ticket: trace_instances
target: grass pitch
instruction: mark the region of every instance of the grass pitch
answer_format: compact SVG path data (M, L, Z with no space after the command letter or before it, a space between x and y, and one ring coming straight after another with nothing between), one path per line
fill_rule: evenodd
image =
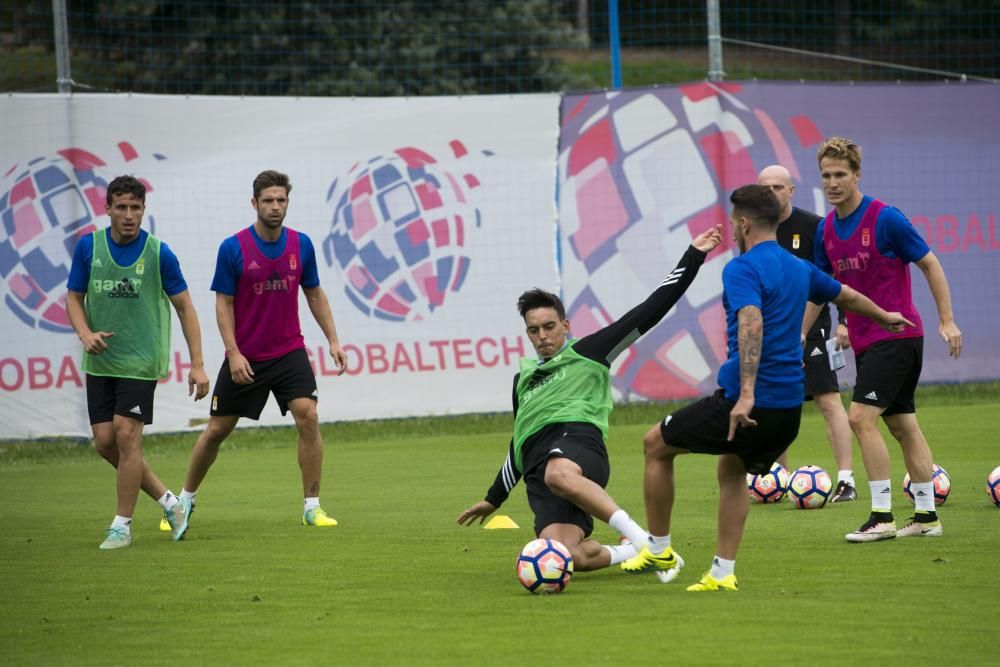
M714 550L716 498L713 457L680 458L673 538L689 566L673 584L611 570L577 574L563 595L531 596L517 584L513 567L519 548L533 536L523 489L518 488L500 512L511 516L522 528L491 531L455 525L458 512L483 496L506 452L509 415L328 426L323 505L341 524L328 530L301 527L300 483L291 428L239 431L229 440L201 490L189 537L179 544L157 530L159 507L141 496L133 526L133 547L104 554L96 549L114 512L114 471L88 447L68 443L0 444L0 661L4 664L197 664L478 665L646 664L721 665L758 664L763 660L831 661L845 655L869 664L986 664L995 654L1000 513L984 495L986 474L1000 463L995 430L1000 394L995 384L977 388L922 388L918 414L938 461L952 475L953 492L941 511L945 536L856 545L842 539L868 516L868 496L859 452L854 453L862 500L810 512L789 505L753 506L736 568L742 589L734 594L691 594L683 590L706 570ZM641 436L667 410L662 405L619 408L609 441L613 472L609 490L622 506L642 520ZM194 435L147 437L146 456L160 476L178 492ZM815 464L835 473L821 418L810 405L790 454L792 466ZM899 489L903 472L898 448L891 444L897 522L911 510ZM594 534L604 542L616 540L612 530L599 522Z

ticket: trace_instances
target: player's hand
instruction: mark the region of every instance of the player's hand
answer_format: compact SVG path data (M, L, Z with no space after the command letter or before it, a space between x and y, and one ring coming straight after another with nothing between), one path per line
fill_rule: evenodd
M98 331L80 336L80 339L86 353L95 355L99 355L108 349L108 345L104 339L114 336L113 332Z
M188 377L189 396L194 395L196 401L202 399L208 394L209 388L209 379L203 367L192 367Z
M845 350L851 347L848 328L847 328L846 324L837 323L835 330L835 349L839 350L843 349Z
M704 232L693 239L691 245L703 252L708 253L719 245L722 240L721 224L717 224Z
M731 410L729 432L727 438L730 442L734 440L737 427L753 427L757 426L757 421L749 417L754 405L754 399L741 396Z
M899 312L888 312L880 323L880 326L884 329L891 332L897 333L901 331L907 326L912 327L916 326L912 322L907 319Z
M329 342L329 349L330 355L333 359L338 371L337 375L339 376L344 374L347 369L347 356L339 342Z
M481 525L486 517L495 512L497 508L487 501L483 500L468 508L461 513L456 522L461 525L472 525L478 519Z
M939 327L939 332L942 338L949 346L949 355L957 359L960 355L962 347L962 333L953 320L946 323L942 323Z
M229 363L231 375L233 382L240 385L252 384L254 374L249 361L237 351L229 354Z

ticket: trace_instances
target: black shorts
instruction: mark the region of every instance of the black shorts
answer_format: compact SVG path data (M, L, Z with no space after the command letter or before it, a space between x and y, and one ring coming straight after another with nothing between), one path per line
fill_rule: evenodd
M882 416L915 413L915 392L922 369L923 337L884 340L876 343L860 354L856 355L857 377L852 399L853 402L885 408Z
M142 421L146 425L153 423L154 393L158 383L156 380L143 380L86 374L86 388L89 418L91 425L113 421L114 414Z
M249 362L254 374L252 383L243 386L232 381L228 357L223 363L218 375L213 393L210 414L214 416L237 416L258 420L270 394L273 393L282 415L287 413L289 402L297 398L318 398L316 379L305 349L298 349L278 358Z
M569 501L555 495L545 484L545 473L548 460L553 457L567 458L580 466L585 477L605 488L610 476L610 466L602 434L599 428L589 423L572 422L553 424L545 427L524 442L522 463L529 505L535 517L534 529L537 536L547 526L554 523L563 523L579 526L587 537L593 530L593 517Z
M819 337L807 337L804 349L803 359L805 378L805 397L808 401L814 396L834 392L839 392L839 385L836 372L831 369L826 347L826 339Z
M750 474L761 474L768 471L775 460L797 437L801 416L801 405L791 408L753 408L750 416L759 424L755 427L737 428L733 443L727 440L730 413L735 403L725 398L721 389L714 394L682 408L666 417L660 426L662 437L668 445L698 453L717 455L728 454L737 454Z

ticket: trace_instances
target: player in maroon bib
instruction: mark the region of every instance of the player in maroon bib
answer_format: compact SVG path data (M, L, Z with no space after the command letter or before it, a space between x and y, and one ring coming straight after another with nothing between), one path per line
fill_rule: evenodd
M341 375L346 369L346 355L341 346L327 298L319 283L315 253L309 236L283 226L292 187L287 176L275 171L264 171L255 178L251 202L257 214L257 222L225 240L220 247L212 290L216 292L218 325L227 353L214 388L209 422L193 448L181 500L193 510L195 494L217 456L219 448L242 416L257 420L272 393L282 413L292 412L299 435L298 459L302 477L304 500L302 523L309 526L333 526L338 523L320 508L319 495L324 447L318 426L316 378L305 349L298 312L299 291L304 293L312 315L326 337L329 352Z
M949 346L950 354L957 359L962 347L961 332L954 321L949 286L940 263L911 223L898 210L860 192L861 148L848 139L833 137L822 144L817 155L824 192L834 209L819 225L814 259L819 267L833 273L839 281L859 291L886 310L898 311L915 324L898 332L877 331L868 321L848 315L850 342L855 351L857 378L848 418L860 445L872 496L872 510L868 520L858 529L845 535L849 542L873 542L897 537L940 536L943 530L935 509L932 477L933 455L915 416L915 392L922 366L923 328L912 299L909 263L913 263L924 273L938 310L940 336ZM915 515L897 531L891 507L890 462L887 445L877 425L880 416L901 446L915 501Z

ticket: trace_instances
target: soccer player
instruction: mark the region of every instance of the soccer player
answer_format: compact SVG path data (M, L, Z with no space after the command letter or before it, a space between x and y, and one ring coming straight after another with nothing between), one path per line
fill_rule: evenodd
M829 501L833 503L851 501L857 498L852 459L852 433L847 414L841 399L837 374L831 367L826 349L826 342L831 332L831 320L828 306L823 303L813 324L806 333L803 359L805 374L805 400L813 399L825 421L828 440L838 468L837 486ZM791 205L795 189L789 170L779 165L770 165L758 174L758 184L769 187L777 198L780 206L779 223L776 236L778 244L799 258L813 263L813 247L816 230L821 217ZM850 346L846 322L841 312L835 332L836 349L844 349ZM788 469L787 450L777 460Z
M635 557L622 563L624 572L667 571L683 566L683 559L671 548L670 521L674 497L674 459L690 452L718 455L717 475L720 491L716 553L709 571L688 591L736 591L735 561L749 508L746 474L763 474L798 435L803 397L801 332L807 299L821 304L831 301L876 320L881 326L896 330L910 322L898 313L887 313L851 287L842 286L812 264L796 258L776 244L780 205L769 187L749 184L732 192L730 222L741 254L728 263L723 271L723 302L727 318L728 356L718 372L719 391L675 412L650 429L644 439L645 466L644 495L650 538Z
M106 189L106 208L111 225L81 238L74 251L68 282L66 308L70 322L83 345L88 409L95 447L99 454L117 469L117 512L100 547L103 551L131 545L131 520L140 488L161 505L175 541L183 537L182 527L186 520L185 507L162 483L143 458L141 444L144 425L153 423L154 394L159 379L167 377L171 334L170 304L176 310L190 355L189 391L198 401L208 393L209 381L204 369L199 321L176 257L166 244L140 228L145 210L146 187L132 175L114 178Z
M316 379L307 355L298 315L299 287L304 292L309 309L327 339L329 352L341 375L347 368L346 355L341 346L328 300L320 285L314 248L309 236L284 226L292 186L286 174L268 169L255 177L251 202L257 216L255 223L225 240L220 246L212 289L216 294L216 317L227 354L214 386L209 423L194 445L181 498L190 516L198 489L217 456L221 444L233 430L241 416L257 420L272 392L283 415L290 411L298 431L298 460L302 477L304 500L303 525L325 527L338 525L321 507L319 499L324 447L318 424Z
M576 570L592 570L618 563L636 553L634 545L644 545L648 534L618 506L605 489L611 471L604 441L612 405L610 366L616 357L665 316L693 281L707 254L721 242L721 226L716 226L695 238L676 267L645 301L605 328L579 339L570 339L570 326L561 300L555 295L537 288L522 293L517 305L526 327L526 332L538 356L520 360L520 372L515 375L513 393L514 431L505 461L484 499L461 512L457 523L469 525L492 514L505 501L515 484L524 476L536 536L558 540L570 550ZM627 538L632 543L607 547L590 538L595 515Z
M912 299L909 263L915 263L925 276L939 313L939 334L948 345L951 356L959 358L963 339L954 319L948 282L940 263L915 228L899 210L860 192L862 149L848 138L832 137L820 146L817 156L825 197L834 208L818 226L815 259L818 266L883 306L900 311L915 324L900 331L886 332L872 326L870 322L849 315L848 323L857 366L857 377L849 412L850 424L858 439L871 491L872 509L869 519L859 528L845 536L849 542L873 542L897 537L940 536L943 530L935 510L932 477L932 453L915 416L915 391L922 367L923 327ZM891 508L890 463L888 449L877 425L880 416L901 447L915 501L915 515L897 532Z

